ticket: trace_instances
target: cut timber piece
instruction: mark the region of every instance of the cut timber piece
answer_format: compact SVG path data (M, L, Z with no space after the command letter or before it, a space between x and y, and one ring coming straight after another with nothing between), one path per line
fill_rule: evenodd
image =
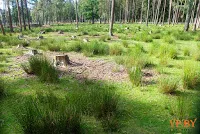
M39 36L38 35L37 40L43 39L45 37L41 36Z
M64 33L61 29L60 31L59 29L58 34L64 34Z
M90 41L86 38L85 38L82 40L86 43Z
M76 36L73 36L70 38L75 39L76 39Z
M33 49L34 50L29 50L28 54L33 55L39 54L38 53L38 51Z
M71 63L70 62L68 55L56 55L53 60L54 67L55 66L66 66Z
M43 30L39 32L41 33L39 34L43 34L47 33Z

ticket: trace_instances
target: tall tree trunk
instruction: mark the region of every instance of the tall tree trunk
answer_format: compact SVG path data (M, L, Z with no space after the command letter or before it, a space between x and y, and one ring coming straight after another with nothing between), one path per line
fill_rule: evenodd
M129 0L126 0L125 13L125 23L129 22L128 21L128 17L129 9Z
M23 0L21 0L21 10L23 22L24 30L26 30L26 25L24 11L24 5Z
M147 11L146 22L146 26L148 26L149 16L149 12L150 4L150 0L148 0L148 6Z
M133 24L135 17L134 19L135 13L135 0L133 0L132 7L132 15L131 20L132 18L132 22Z
M158 24L159 20L160 12L161 0L158 0L157 10L156 21L156 26Z
M112 36L113 36L113 30L114 16L115 4L115 0L112 0L112 4L111 13L110 25L109 30L109 35Z
M142 23L143 17L143 12L144 0L142 2L141 12L140 17L140 23Z
M18 19L20 26L20 32L22 32L22 24L21 17L19 4L19 0L16 0L17 7L18 13Z
M29 31L31 29L30 24L30 16L27 4L27 0L24 0L26 11L28 21L28 25Z
M0 24L1 30L3 35L6 35L4 29L1 18L0 19Z
M196 16L194 22L193 32L194 31L196 31L197 26L197 22L200 15L199 16L200 12L200 1L199 1L196 12Z
M171 22L171 12L172 4L172 0L170 0L169 6L169 10L168 21L169 26Z
M162 25L164 25L165 17L166 5L166 0L165 0L164 5L163 15L162 20Z
M7 4L8 12L9 22L10 32L14 32L13 29L12 21L10 7L9 0L7 0Z
M154 24L155 18L155 6L156 0L153 0L152 7L152 11L153 9L152 14L152 21Z
M78 29L78 7L77 0L76 1L76 29ZM101 20L100 21L101 23Z
M188 4L187 17L186 18L184 30L187 31L189 30L189 25L191 17L192 7L193 0L190 0Z

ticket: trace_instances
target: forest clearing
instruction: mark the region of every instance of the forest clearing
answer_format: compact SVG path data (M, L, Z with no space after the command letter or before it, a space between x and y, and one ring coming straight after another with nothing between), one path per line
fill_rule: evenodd
M65 18L67 22L62 22L57 15L55 19L57 22L42 18L38 16L41 10L34 10L40 5L42 1L36 2L33 7L27 6L26 0L24 0L25 3L17 7L25 6L24 11L26 11L26 20L24 21L18 10L15 11L18 16L12 21L17 23L16 27L8 21L6 24L1 23L8 19L9 21L9 16L0 17L1 32L0 37L0 134L77 134L81 133L90 134L102 134L106 133L121 134L171 134L179 133L184 134L199 133L198 128L200 121L199 115L200 87L200 12L199 14L200 1L195 1L187 1L186 11L182 12L181 7L178 8L171 3L172 0L158 1L157 12L157 23L152 11L153 7L149 5L150 0L142 1L143 17L140 23L141 16L140 12L135 12L129 8L125 12L124 19L114 8L119 8L119 1L114 0L110 1L110 11L107 19L103 17L100 21L96 18L91 17L82 22L81 12L90 12L85 10L83 6L85 1L91 1L93 0L66 1L67 4L71 3L73 7L73 16L74 22L67 17ZM170 23L167 17L170 13L168 8L173 11L179 10L184 16L175 18L177 12L171 12ZM122 4L126 5L133 4L138 0L126 0ZM131 22L133 12L135 13L137 22ZM189 7L191 2L193 2L193 8ZM27 18L29 7L31 13ZM104 19L110 23L102 23ZM174 10L170 9L170 2L172 6ZM44 14L49 15L50 11ZM99 0L99 4L104 2ZM164 5L169 2L168 6ZM80 9L79 13L76 9ZM167 14L162 16L163 13Z

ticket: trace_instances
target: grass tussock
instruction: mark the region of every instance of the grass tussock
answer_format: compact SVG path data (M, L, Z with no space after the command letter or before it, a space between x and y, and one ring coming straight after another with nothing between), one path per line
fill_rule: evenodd
M130 68L128 72L130 80L134 86L140 86L142 81L142 72L140 67L134 66L136 67L132 67L131 70Z
M59 78L58 77L58 73L54 66L44 57L42 56L33 56L29 59L28 64L22 64L22 66L23 70L29 74L34 74L39 77L40 81L43 82L47 82L54 83L58 82Z
M81 133L81 114L78 113L74 106L67 104L67 102L63 102L59 99L53 94L49 93L46 95L39 93L37 93L36 97L31 97L26 99L23 104L19 107L17 115L19 115L17 117L24 131L24 133L36 133L40 134L47 133Z
M110 55L122 55L124 51L123 45L122 47L120 44L113 44L111 45L110 46L110 52L109 50Z
M177 89L178 85L178 83L177 79L169 77L162 77L161 79L160 77L159 83L159 87L161 92L166 94L170 94L174 93Z
M200 67L198 63L194 62L186 62L185 64L184 62L183 76L182 74L183 87L186 89L192 89L197 88L200 84Z
M107 44L100 42L96 41L92 41L92 42L85 44L84 43L83 50L84 54L88 56L97 55L108 55L109 53L109 46Z

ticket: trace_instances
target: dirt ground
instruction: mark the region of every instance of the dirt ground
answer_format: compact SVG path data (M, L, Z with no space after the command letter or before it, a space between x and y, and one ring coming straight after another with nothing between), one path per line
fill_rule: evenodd
M92 59L87 57L80 53L71 52L67 53L55 52L45 52L44 55L50 59L52 62L52 60L56 55L60 55L64 54L68 55L70 60L70 64L66 67L57 67L57 68L61 73L60 72L60 77L62 77L66 75L71 75L80 80L83 79L99 80L103 80L115 82L129 82L129 77L126 69L124 66L116 64L115 62L111 60L99 59ZM21 77L19 76L26 77L33 77L29 75L28 75L21 69L20 64L27 62L30 55L26 54L25 54L21 56L17 56L11 59L13 63L14 64L8 67L9 73L3 75L6 75L13 74L12 77ZM152 84L155 79L156 79L158 74L153 70L149 69L144 69L143 72L143 76L142 80L145 85Z

